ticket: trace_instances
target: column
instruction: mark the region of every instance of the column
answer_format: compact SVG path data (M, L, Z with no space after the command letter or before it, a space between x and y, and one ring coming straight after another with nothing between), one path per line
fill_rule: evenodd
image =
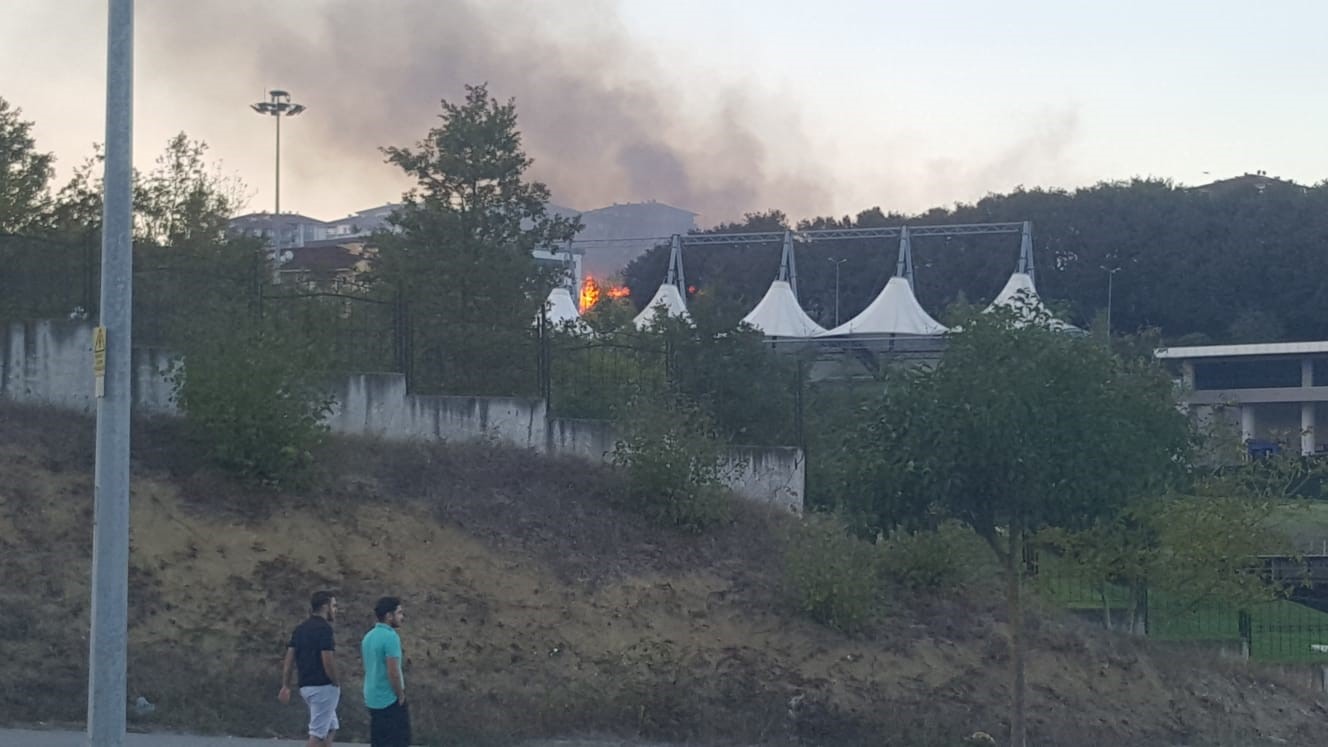
M1241 429L1241 437L1242 445L1255 437L1256 419L1255 414L1254 405L1250 404L1244 404L1240 406Z
M1316 402L1301 402L1301 455L1313 455L1316 450L1316 438L1315 434L1316 418Z
M1301 455L1312 455L1315 451L1317 446L1315 433L1316 419L1316 404L1312 401L1301 402ZM1314 386L1314 359L1306 358L1301 361L1301 387L1307 389Z

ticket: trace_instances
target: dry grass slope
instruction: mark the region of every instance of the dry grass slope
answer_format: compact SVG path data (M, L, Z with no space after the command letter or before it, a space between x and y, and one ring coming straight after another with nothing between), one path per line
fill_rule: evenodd
M782 587L777 536L788 517L743 509L733 524L701 538L660 533L617 505L618 478L599 467L486 445L410 445L342 440L329 449L317 488L300 496L240 486L199 466L175 423L147 421L136 426L132 521L130 691L158 704L151 725L256 736L298 736L300 709L275 703L276 677L285 638L313 588L334 587L341 597L340 660L358 684L357 638L371 623L370 605L383 592L405 597L407 673L419 732L435 744L507 744L524 738L594 732L679 741L835 745L955 745L974 730L1003 733L1006 654L999 603L976 592L920 598L900 592L889 616L861 637L843 637L793 616ZM0 723L78 722L84 709L93 428L90 420L46 410L0 406ZM1250 669L1154 648L1050 614L1035 617L1030 675L1033 737L1040 745L1318 745L1326 709L1317 697ZM365 721L352 687L342 710L345 736L363 738Z

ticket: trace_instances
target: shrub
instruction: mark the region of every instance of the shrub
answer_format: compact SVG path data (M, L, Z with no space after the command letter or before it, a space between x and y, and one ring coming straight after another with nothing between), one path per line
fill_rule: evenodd
M880 584L880 552L874 544L851 535L841 518L826 514L812 513L793 526L785 543L785 565L786 579L801 611L815 621L844 632L852 632L862 628L877 610Z
M680 398L637 396L620 413L617 423L623 435L613 451L613 463L626 471L629 504L656 523L698 533L729 519L729 494L723 483L723 458L710 418L696 405Z
M335 401L325 390L320 349L310 340L283 337L280 333L241 323L194 338L170 374L176 402L184 412L191 430L204 444L209 458L220 467L243 478L290 487L307 481L315 450L323 441L327 429L323 422Z
M894 583L916 590L930 590L950 588L959 584L964 577L966 548L977 538L959 524L945 524L934 531L898 532L885 539L881 545L881 565L883 576Z

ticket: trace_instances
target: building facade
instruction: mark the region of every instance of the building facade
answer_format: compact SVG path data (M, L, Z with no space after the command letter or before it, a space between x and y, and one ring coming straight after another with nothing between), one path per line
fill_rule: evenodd
M1327 440L1317 436L1317 424L1328 416L1328 341L1315 341L1161 348L1154 352L1156 357L1176 367L1181 382L1180 403L1204 423L1227 430L1252 451L1296 449L1303 455L1323 454Z

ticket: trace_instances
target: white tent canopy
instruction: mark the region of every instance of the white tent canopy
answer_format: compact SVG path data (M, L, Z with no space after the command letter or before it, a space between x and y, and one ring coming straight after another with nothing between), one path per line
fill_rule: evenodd
M646 329L654 323L661 306L668 317L688 318L685 298L681 289L685 287L681 254L681 238L676 234L672 237L668 268L665 279L649 302L634 319L635 328Z
M826 336L875 334L940 335L948 331L946 327L935 320L919 304L908 281L903 277L896 276L891 278L870 305L851 320L825 333Z
M580 315L571 294L568 288L560 286L553 289L546 300L546 318L548 323L553 326L560 326L566 323L575 323L580 321Z
M1036 290L1033 279L1030 275L1024 272L1014 272L1003 288L985 311L989 312L998 308L1006 308L1013 309L1019 317L1026 321L1038 318L1046 319L1048 328L1060 331L1078 330L1078 328L1054 317L1042 302Z
M650 301L634 319L634 325L639 329L644 329L652 325L661 311L668 317L688 318L688 314L685 301L677 286L670 283L664 283L658 289Z
M796 264L791 231L785 231L780 266L777 276L762 299L742 321L771 337L806 338L822 334L826 331L804 312L797 298L797 284Z
M1012 308L1019 318L1026 322L1035 319L1045 319L1048 327L1052 330L1082 332L1078 328L1054 317L1042 302L1036 290L1031 222L1025 221L1023 225L1019 258L1014 272L1000 292L987 308L986 313L998 308Z
M815 322L803 311L789 282L785 280L775 280L759 304L742 320L770 337L780 337L803 338L824 334L825 330Z

